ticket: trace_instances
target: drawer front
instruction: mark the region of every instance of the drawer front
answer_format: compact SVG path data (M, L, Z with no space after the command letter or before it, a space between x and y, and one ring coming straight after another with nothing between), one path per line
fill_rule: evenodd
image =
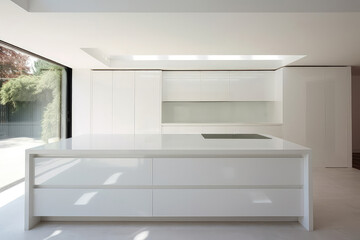
M303 194L301 189L225 189L156 189L153 193L153 216L182 217L205 217L209 216L226 217L244 217L255 216L259 217L264 216L303 216Z
M132 216L152 216L152 190L142 189L77 189L34 189L34 215L37 216L118 216L123 217Z
M303 185L303 159L299 158L227 158L223 159L217 158L158 158L153 160L153 181L154 185Z
M106 158L102 159L96 158L35 158L35 185L89 185L87 186L96 185L151 185L152 181L152 159L138 158Z

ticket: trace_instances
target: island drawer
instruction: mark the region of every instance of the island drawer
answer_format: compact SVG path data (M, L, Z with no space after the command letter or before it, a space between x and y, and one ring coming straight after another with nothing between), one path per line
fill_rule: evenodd
M303 185L303 158L157 158L153 160L153 184L156 185L279 185L283 186L294 185Z
M266 216L303 216L303 191L300 189L156 189L153 193L153 216L172 217L237 217L247 217L251 216L255 217Z
M48 186L61 185L65 185L96 186L103 185L107 186L112 185L152 185L152 159L142 158L35 158L35 185L44 185Z
M148 189L34 189L34 215L37 216L125 216L152 216L152 190Z

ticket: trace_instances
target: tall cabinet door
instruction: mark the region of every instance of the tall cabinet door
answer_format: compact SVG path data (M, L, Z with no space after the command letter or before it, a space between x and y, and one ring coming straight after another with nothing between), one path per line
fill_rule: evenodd
M351 81L350 68L344 67L322 67L318 68L306 67L304 68L285 68L284 75L284 114L283 137L287 140L310 147L312 151L313 166L330 167L351 167L351 103L350 99L351 95Z
M325 119L326 121L326 137L325 135L327 150L328 156L327 167L351 167L352 157L351 128L351 69L348 67L332 67L325 72L325 78L328 82L325 86L326 110L325 109L326 115Z
M161 71L136 71L135 74L135 134L157 134L161 133L161 78L162 76Z
M324 79L324 72L322 68L313 67L315 68L285 68L284 73L284 91L283 95L284 99L283 104L284 112L283 137L287 140L303 145L307 145L307 129L310 126L305 122L311 121L311 117L317 118L317 116L309 115L307 100L309 94L307 90L313 85L315 86L317 82L321 83ZM316 95L312 97L313 108L316 104L315 102ZM317 97L323 102L322 98L319 97L324 95L322 94ZM315 89L312 89L311 93L315 93Z
M133 134L134 132L135 112L134 108L135 94L135 83L134 85L135 73L132 71L113 71L113 88L112 92L113 98L113 134Z
M94 134L112 134L113 114L113 107L112 102L113 104L112 87L112 77L113 73L108 71L92 71L92 93L91 106L92 104L91 113L91 132Z

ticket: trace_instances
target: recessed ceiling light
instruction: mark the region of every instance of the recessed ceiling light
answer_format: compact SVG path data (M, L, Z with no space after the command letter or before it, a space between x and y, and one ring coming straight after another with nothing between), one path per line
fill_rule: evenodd
M277 60L282 60L283 58L281 56L277 55L251 55L251 59L249 60L274 60L272 61Z
M201 56L193 55L170 55L166 58L169 60L177 60L181 61L186 60L200 60L201 58Z
M205 70L220 69L240 69L277 69L288 65L307 56L305 55L262 55L216 54L201 55L169 54L132 54L124 55L114 54L95 48L82 48L82 50L106 66L112 68L135 69L156 69L189 70L197 70L201 69Z
M160 60L160 57L157 55L133 55L132 58L133 60L146 61Z
M245 60L247 59L243 57L245 56L235 55L209 55L207 58L207 60L236 60L234 61L239 60Z
M170 60L171 61L189 61L200 60L204 61L208 60L213 61L244 61L255 60L270 61L283 60L285 56L275 55L133 55L129 56L131 60L140 61L153 61L157 60L164 61Z

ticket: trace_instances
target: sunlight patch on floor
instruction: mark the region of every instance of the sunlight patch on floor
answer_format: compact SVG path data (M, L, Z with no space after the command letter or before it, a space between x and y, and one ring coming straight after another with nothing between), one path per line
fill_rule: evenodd
M4 206L18 198L24 195L25 189L25 183L23 182L19 184L0 193L0 208Z

